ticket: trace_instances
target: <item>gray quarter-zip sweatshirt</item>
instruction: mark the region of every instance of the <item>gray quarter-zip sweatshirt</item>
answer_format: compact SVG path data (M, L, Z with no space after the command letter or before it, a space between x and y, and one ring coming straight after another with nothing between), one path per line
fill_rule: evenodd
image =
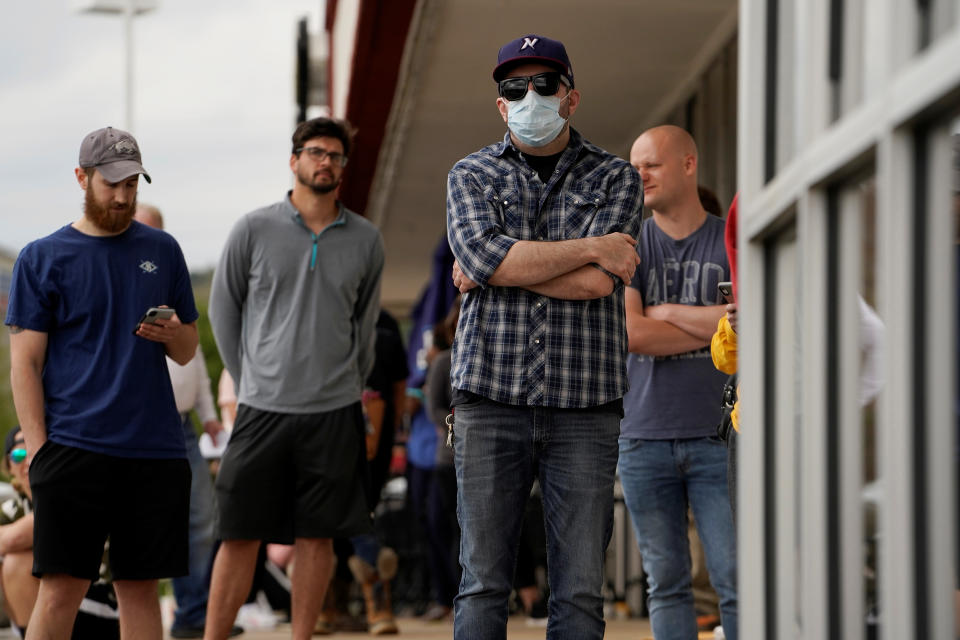
M381 235L372 223L341 206L337 220L316 235L304 224L288 193L286 199L243 216L232 229L214 276L210 297L209 314L222 360L238 387L238 402L263 410L298 414L330 411L360 400L364 382L374 363L375 320L378 316L384 253Z

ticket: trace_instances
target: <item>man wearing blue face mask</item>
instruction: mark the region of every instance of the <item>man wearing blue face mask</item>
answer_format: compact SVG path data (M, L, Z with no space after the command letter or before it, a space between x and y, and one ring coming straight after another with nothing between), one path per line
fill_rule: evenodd
M451 379L456 420L453 430L463 575L455 606L455 638L462 640L505 638L507 609L525 503L534 478L540 480L545 514L549 587L547 638L603 638L602 604L603 560L612 529L613 488L623 395L626 389L624 290L640 261L635 248L643 202L639 177L629 164L584 140L568 123L581 101L564 44L546 37L528 34L501 47L493 74L499 90L498 108L509 129L502 140L459 161L449 173L447 204L448 239L456 259L452 280L464 295L453 353Z

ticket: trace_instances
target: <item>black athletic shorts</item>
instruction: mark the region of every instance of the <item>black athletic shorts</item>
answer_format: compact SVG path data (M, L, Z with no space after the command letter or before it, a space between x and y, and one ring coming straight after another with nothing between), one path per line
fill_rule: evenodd
M191 473L186 459L122 458L58 444L48 440L36 454L29 469L34 511L34 575L63 574L97 581L106 539L110 537L110 564L113 579L142 580L182 576L188 573L188 528Z
M342 408L316 414L292 414L264 411L245 405L239 405L234 429L222 459L216 485L221 539L254 540L291 544L297 538L327 538L348 537L373 530L365 495L366 469L364 427L361 403L357 402Z

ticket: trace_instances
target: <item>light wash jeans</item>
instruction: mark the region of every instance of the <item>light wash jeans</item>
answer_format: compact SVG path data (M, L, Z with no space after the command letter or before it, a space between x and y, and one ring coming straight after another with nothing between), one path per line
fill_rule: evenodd
M194 627L204 627L205 621L210 577L211 559L214 542L214 490L207 462L201 454L193 424L188 414L183 421L187 457L192 475L190 499L189 532L189 575L171 579L177 607L173 623L173 628Z
M613 494L620 416L616 411L586 411L512 406L481 400L457 406L454 433L457 486L457 513L462 531L460 557L463 573L455 603L454 638L458 640L501 640L506 638L507 604L513 581L524 509L535 477L539 479L543 497L550 595L546 639L602 639L604 632L602 588L604 577L604 556L612 531Z
M649 586L649 607L652 630L657 640L697 640L697 627L691 583L691 565L689 549L687 507L689 502L703 544L711 583L718 594L722 623L727 640L737 640L737 599L735 531L727 486L727 452L725 443L714 437L665 440L620 439L619 471L626 505L631 516Z

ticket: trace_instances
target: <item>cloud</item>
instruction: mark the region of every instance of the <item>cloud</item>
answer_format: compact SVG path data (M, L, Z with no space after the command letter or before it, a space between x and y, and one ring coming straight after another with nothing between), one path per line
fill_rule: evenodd
M318 0L204 0L158 0L158 9L135 19L134 132L154 184L142 184L139 197L164 209L169 231L179 239L191 268L213 265L237 216L280 198L290 186L289 141L295 118L293 85L296 21L309 15L311 32L320 28ZM5 5L0 38L0 148L0 245L13 251L79 217L83 197L72 176L83 134L107 124L124 127L125 48L121 18L78 14L64 1Z

